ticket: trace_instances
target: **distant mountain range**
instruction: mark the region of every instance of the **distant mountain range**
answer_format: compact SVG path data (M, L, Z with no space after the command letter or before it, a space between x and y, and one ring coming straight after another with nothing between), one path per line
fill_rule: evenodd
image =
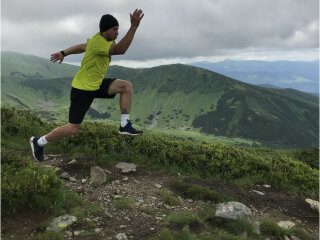
M319 61L277 61L273 62L265 61L244 61L227 60L215 63L203 61L190 64L191 65L213 71L254 85L271 85L275 88L290 88L305 92L317 94L319 93Z
M115 77L132 81L134 88L134 95L130 117L135 123L145 128L152 128L161 130L174 129L181 131L197 132L217 136L222 136L232 139L246 139L268 146L282 148L308 148L318 144L319 120L318 97L299 91L291 89L276 89L261 87L245 83L205 69L179 64L175 64L145 69L135 69L116 66L111 66L106 76ZM2 52L2 104L30 110L47 119L66 122L68 114L70 86L74 75L80 67L65 64L52 63L48 60L32 56L10 52ZM114 100L107 100L95 99L86 119L101 119L105 121L118 123L120 118L118 97Z

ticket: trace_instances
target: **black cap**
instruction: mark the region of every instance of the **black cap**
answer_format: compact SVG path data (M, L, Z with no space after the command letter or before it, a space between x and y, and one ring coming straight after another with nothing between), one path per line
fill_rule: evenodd
M108 30L109 29L115 26L119 26L119 24L116 18L109 14L106 14L102 16L100 21L99 28L100 26L100 31L101 33Z

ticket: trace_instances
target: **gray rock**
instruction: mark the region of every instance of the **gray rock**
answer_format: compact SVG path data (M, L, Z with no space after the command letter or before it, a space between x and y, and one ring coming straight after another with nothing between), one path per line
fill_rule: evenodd
M224 218L236 220L239 219L245 219L249 220L252 213L250 209L246 206L243 204L239 202L229 202L227 203L222 203L217 205L216 209L215 216Z
M69 164L73 164L77 162L77 161L78 160L74 159L69 162L67 163Z
M255 190L253 190L251 191L259 195L264 196L265 194L263 192Z
M120 162L114 167L121 169L122 171L122 173L136 172L136 167L138 166L132 163Z
M72 232L70 230L66 230L65 233L68 237L72 237Z
M94 231L96 233L100 233L101 231L101 229L99 228L95 228Z
M69 177L69 181L74 182L78 181L75 179L77 178L72 177Z
M81 234L81 233L85 231L83 230L79 231L74 231L74 235L77 236Z
M292 235L290 236L291 240L299 240L301 239L295 236Z
M106 176L104 170L97 166L93 166L95 167L91 167L90 173L91 181L94 186L99 186L105 183L106 181Z
M85 184L87 181L87 179L83 179L81 180L82 184Z
M155 187L160 189L162 186L159 184L154 184Z
M312 209L317 210L319 212L320 212L319 209L319 202L315 200L309 199L305 199L306 203L308 203Z
M116 239L119 240L128 240L128 239L125 233L119 233L116 235Z
M55 231L56 232L60 231L77 222L77 217L65 214L65 215L58 217L52 220L52 221L48 227L47 226L47 230Z
M60 177L58 178L62 179L69 180L70 175L66 172L64 172L58 176Z
M286 229L290 229L295 226L295 223L294 223L290 221L281 221L277 223L279 227Z

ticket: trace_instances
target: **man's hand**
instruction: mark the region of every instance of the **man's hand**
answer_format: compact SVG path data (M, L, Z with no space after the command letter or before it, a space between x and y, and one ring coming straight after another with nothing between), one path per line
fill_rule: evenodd
M136 9L133 13L134 14L130 14L130 18L131 24L133 27L138 28L139 25L142 18L143 18L144 14L142 10L140 9L141 10Z
M51 55L51 59L49 59L53 62L61 61L58 63L60 64L64 59L64 57L62 53L60 52L56 52L58 53L55 53Z

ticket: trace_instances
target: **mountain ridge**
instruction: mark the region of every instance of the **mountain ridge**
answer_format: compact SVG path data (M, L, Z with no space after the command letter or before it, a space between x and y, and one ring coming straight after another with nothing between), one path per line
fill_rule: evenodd
M270 89L245 83L208 70L181 64L173 64L144 69L134 69L111 65L106 76L132 81L134 88L131 118L141 127L160 129L182 129L187 131L205 133L216 137L221 136L254 140L275 147L310 147L318 143L317 131L318 113L318 98L309 94L292 90ZM7 94L2 96L2 102L10 105L17 106L17 101L9 97L8 94L17 98L31 110L47 118L66 121L69 102L69 91L74 71L80 68L75 67L70 70L70 65L54 64L60 73L64 73L68 77L60 77L50 78L56 69L53 67L54 63L45 60L49 67L43 73L37 69L32 71L23 69L21 62L17 61L19 75L11 75L15 68L14 64L4 64L6 76L2 76L2 83L3 89ZM118 122L120 115L117 101L108 101L96 99L91 107L95 109L85 118L94 120L99 114L109 117L105 120ZM278 127L273 129L273 125ZM290 126L289 128L281 126Z

